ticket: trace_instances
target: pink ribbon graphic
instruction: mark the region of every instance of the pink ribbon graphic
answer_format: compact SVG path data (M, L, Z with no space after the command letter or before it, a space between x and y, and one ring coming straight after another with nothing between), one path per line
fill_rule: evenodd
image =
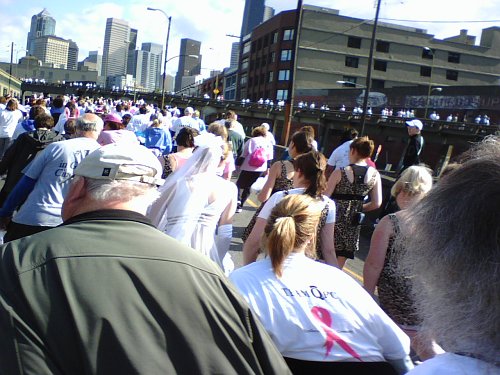
M321 322L323 330L324 330L327 336L325 344L326 350L325 358L329 355L335 343L337 343L340 347L354 358L358 359L361 362L363 362L358 353L352 348L340 337L336 334L332 327L333 320L329 311L321 307L316 306L311 309L313 316Z

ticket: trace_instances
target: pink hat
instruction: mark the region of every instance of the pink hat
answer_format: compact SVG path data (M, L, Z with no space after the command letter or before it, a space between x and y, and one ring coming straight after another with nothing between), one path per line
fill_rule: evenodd
M121 117L116 114L108 114L104 117L103 121L106 122L122 123L122 121Z

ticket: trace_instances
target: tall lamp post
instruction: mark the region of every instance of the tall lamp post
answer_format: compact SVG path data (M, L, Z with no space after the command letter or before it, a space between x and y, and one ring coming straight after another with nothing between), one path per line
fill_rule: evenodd
M381 3L381 0L377 0L376 14L373 25L370 47L368 60L366 80L366 89L363 101L363 111L361 115L361 129L360 136L364 135L364 131L366 119L366 114L368 106L368 101L371 88L371 78L373 59L374 48L375 48L376 33L378 22Z
M168 23L168 27L166 40L164 58L162 82L162 101L161 108L164 109L165 93L165 89L166 69L168 48L170 31L171 23L171 16L169 16L162 10L161 9L148 7L147 10L161 12L167 19Z
M424 113L424 119L427 119L427 115L428 111L430 97L432 90L433 92L432 85L432 76L434 67L435 57L434 51L431 48L427 47L423 47L424 51L426 51L429 56L431 56L432 60L430 72L429 76L428 89ZM436 88L437 92L443 90L440 88Z

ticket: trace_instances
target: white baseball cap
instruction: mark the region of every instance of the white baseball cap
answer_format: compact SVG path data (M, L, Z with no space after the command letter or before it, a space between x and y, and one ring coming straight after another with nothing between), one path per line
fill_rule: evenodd
M410 127L415 127L422 131L423 127L423 123L420 120L416 119L412 119L414 120L410 120L406 121L406 125Z
M95 179L136 181L152 185L162 185L164 181L161 179L162 167L156 156L150 150L143 146L137 145L112 143L104 146L94 151L84 158L74 171L74 175Z

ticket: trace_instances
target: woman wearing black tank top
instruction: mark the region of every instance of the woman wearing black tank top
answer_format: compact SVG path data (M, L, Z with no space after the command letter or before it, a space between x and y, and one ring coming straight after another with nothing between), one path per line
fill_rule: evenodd
M335 249L339 266L343 267L347 259L353 259L355 253L359 248L360 225L363 217L363 213L374 210L380 207L382 200L382 188L380 175L376 169L367 165L367 161L373 152L374 148L373 141L366 137L361 137L356 139L351 143L349 157L351 163L348 167L335 170L329 178L325 195L330 196L336 203L337 211L334 235L335 239ZM364 203L364 199L368 194L370 199L369 203Z

